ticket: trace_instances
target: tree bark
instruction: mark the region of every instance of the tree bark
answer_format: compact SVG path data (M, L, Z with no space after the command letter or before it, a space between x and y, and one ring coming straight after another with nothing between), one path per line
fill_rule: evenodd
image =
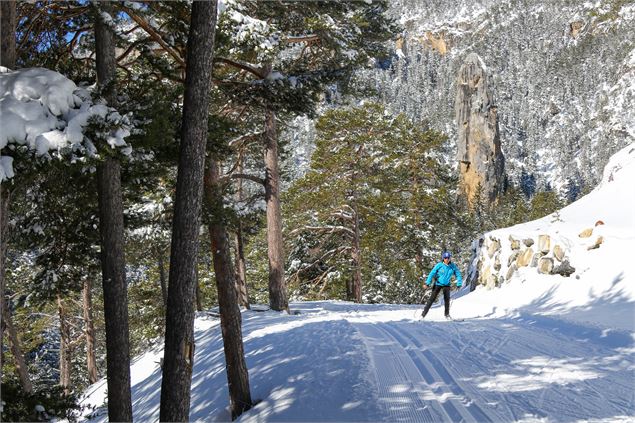
M127 289L123 248L123 210L120 181L120 166L118 160L110 157L98 167L98 189L100 216L102 279L104 298L104 315L105 321L109 420L114 421L132 421L132 409L130 387L130 356Z
M160 276L161 291L163 302L165 309L167 309L167 300L168 294L167 289L167 282L163 252L159 252L158 256L159 278Z
M212 252L218 295L227 374L230 398L232 421L245 411L252 407L249 385L248 371L245 361L241 325L241 315L237 300L237 295L227 232L220 213L222 209L222 194L218 184L219 172L217 164L210 158L205 177L205 199L209 210L216 210L220 212L215 216L211 216L208 226Z
M284 261L281 212L279 186L280 184L278 158L278 150L276 120L275 113L268 109L265 118L265 144L264 149L265 173L265 190L268 252L269 268L269 296L271 309L280 311L284 310L288 311L288 302L284 277Z
M4 320L5 312L5 270L4 272L6 250L8 238L8 219L9 201L10 197L6 182L4 184L0 182L0 309L0 348L0 380L3 380L3 364L4 330L6 325ZM16 38L15 34L16 24L16 0L0 1L0 65L11 69L15 69L16 57Z
M251 309L250 308L246 278L246 264L244 250L242 225L242 221L239 217L235 237L235 253L236 261L235 265L236 287L238 295L238 303L247 309ZM237 202L240 203L243 199L243 180L239 179L237 183L238 185L236 195ZM242 173L243 171L242 161L237 168L237 173Z
M244 247L242 229L242 222L239 220L237 229L235 235L235 250L236 262L235 266L236 284L236 289L238 296L238 304L250 310L250 306L246 276L246 262L244 252Z
M97 177L100 225L102 280L104 295L104 312L106 336L107 379L108 389L108 412L110 421L132 421L132 407L130 385L130 355L127 287L125 274L123 210L121 187L120 164L116 158L108 157L98 166ZM114 34L96 11L95 26L95 39L97 82L110 106L116 107L116 70ZM113 10L110 2L100 2L101 11L109 13Z
M361 303L361 287L362 283L361 270L361 252L360 237L359 218L356 205L354 208L354 232L352 253L353 275L353 297L355 302Z
M98 379L96 360L95 339L95 332L92 309L92 284L90 278L88 277L84 280L82 296L83 294L83 309L84 327L86 343L87 359L87 370L89 383L92 384L96 383Z
M15 361L17 371L22 388L27 393L31 393L33 390L31 382L29 378L28 372L20 340L12 321L11 312L7 306L6 299L3 298L2 303L2 313L6 330L11 346L11 351Z
M187 48L187 64L180 152L173 223L168 293L168 300L160 415L160 421L187 421L189 417L191 380L194 352L193 330L194 312L194 298L196 286L196 263L198 251L198 238L203 182L205 150L208 133L209 94L211 86L211 75L214 45L214 30L216 23L217 0L207 2L193 2Z
M16 0L4 0L0 2L0 43L1 52L0 65L11 69L15 69L16 61Z
M5 260L8 238L8 217L10 196L7 187L0 182L0 308L2 309L0 312L0 379L2 380L3 374L4 354L3 356L4 346L4 334L6 326L5 315L9 314L6 308L5 291Z
M198 273L198 266L196 269L196 279L195 283L196 287L196 293L195 297L196 305L196 311L200 312L203 311L202 300L202 296L200 288Z
M57 296L58 313L60 321L60 341L59 364L59 369L60 373L59 384L64 390L65 394L70 393L71 379L71 362L70 339L70 328L67 319L66 312L64 308L63 301L60 295Z

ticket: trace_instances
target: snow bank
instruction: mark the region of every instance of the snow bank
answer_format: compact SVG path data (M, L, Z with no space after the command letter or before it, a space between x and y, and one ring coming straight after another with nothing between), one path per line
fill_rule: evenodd
M471 316L519 314L527 312L548 315L610 327L635 330L635 274L630 265L635 238L635 192L632 187L635 176L635 143L614 154L605 169L602 181L592 192L558 212L540 219L485 234L477 247L470 273L473 282L478 284L477 294L462 299ZM540 268L540 260L551 260L555 267L566 261L575 269L568 277ZM523 263L520 257L527 253L534 258L533 262ZM549 241L545 248L538 240L541 236ZM537 240L529 247L524 240ZM502 288L488 291L495 286Z

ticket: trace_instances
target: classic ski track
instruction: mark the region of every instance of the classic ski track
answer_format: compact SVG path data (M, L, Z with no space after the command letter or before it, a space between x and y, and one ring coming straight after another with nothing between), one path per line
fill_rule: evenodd
M508 345L511 338L508 330L502 330L499 324L493 324L482 320L480 329L487 333L487 343L477 343L469 340L463 341L465 346L460 349L456 342L450 343L458 352L462 349L464 354L468 350L468 354L479 358L479 360L472 360L471 364L476 366L485 374L492 372L492 367L500 366L504 370L509 368L509 364L519 355L514 354L510 355L499 352L504 347ZM537 407L533 397L522 393L503 393L489 392L492 396L498 399L497 404L502 404L515 421L528 413L540 416L542 412L541 407ZM520 350L531 351L539 355L549 356L551 351L538 347L534 344L519 341L523 339L531 339L535 342L542 339L547 334L542 331L537 331L538 337L528 336L516 336L512 342L518 346L508 346ZM515 328L525 331L535 332L535 327L520 325L514 322ZM445 332L437 325L428 327L437 336L442 336ZM542 400L548 391L549 387L543 389ZM522 410L522 416L513 410ZM451 363L446 363L447 367L452 367ZM489 345L494 345L493 349ZM486 329L482 329L483 325Z
M429 422L448 421L449 415L435 407L429 407L417 394L425 383L411 360L404 360L405 352L393 342L386 342L386 335L371 321L361 324L352 323L359 332L368 351L371 362L375 371L374 376L378 392L378 403L385 410L388 421L403 422ZM395 391L396 386L401 388ZM403 406L397 408L399 404Z
M448 400L441 403L452 421L496 422L504 420L503 416L497 415L491 415L491 411L486 412L472 399L471 395L481 397L477 391L470 394L458 383L448 368L430 349L425 347L421 342L408 331L397 325L381 323L380 327L401 345L421 372L430 374L432 379L427 382L431 385L440 380L443 381L442 388L443 393L448 394Z
M376 376L380 396L387 399L385 406L390 404L395 394L389 392L388 384L407 386L399 397L410 410L396 410L385 407L392 421L424 421L429 422L446 421L487 422L504 420L503 416L484 411L470 397L450 373L429 350L423 347L416 338L409 336L410 342L403 335L409 335L406 330L396 328L388 324L369 321L368 324L360 325L358 329L366 341L374 339L391 339L395 341L383 346L389 352L392 369L378 369ZM381 354L378 348L365 341L375 365L387 360L375 360L373 356ZM404 401L403 397L406 392L410 392L409 397ZM398 374L398 380L393 379ZM475 396L480 396L475 392Z
M565 332L550 331L523 320L509 319L502 320L479 319L458 324L430 321L425 324L414 322L379 322L365 318L363 323L352 322L364 340L375 368L375 376L379 393L379 402L386 411L387 420L432 422L443 421L472 421L481 422L516 421L528 418L540 418L566 410L561 417L567 419L580 419L594 415L601 419L606 416L594 414L608 403L616 416L631 415L635 396L623 395L614 398L605 394L595 378L575 381L571 389L565 389L560 382L547 380L541 388L532 391L485 389L478 387L482 383L495 381L496 374L516 373L514 362L525 358L530 360L534 357L547 360L544 369L536 369L542 373L549 372L549 362L582 363L588 358L601 358L616 354L615 348L581 339ZM614 375L610 382L624 392L629 392L628 380L633 371L618 376L612 363L606 363L607 371ZM554 350L552 345L563 345L562 349Z

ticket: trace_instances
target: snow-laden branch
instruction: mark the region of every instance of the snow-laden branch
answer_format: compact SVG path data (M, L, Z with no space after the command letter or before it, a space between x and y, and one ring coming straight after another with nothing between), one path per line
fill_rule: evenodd
M62 151L71 153L74 159L81 157L96 157L98 153L98 146L104 142L111 148L118 148L124 154L131 154L131 149L124 139L130 134L131 126L127 117L121 115L114 109L102 103L93 103L89 90L75 86L74 82L54 71L42 68L27 68L14 71L0 67L0 150L4 150L0 158L0 181L14 177L13 158L9 152L20 146L25 146L39 158L50 158L54 155L61 156ZM89 135L86 130L93 123L98 124L100 129Z
M354 218L354 215L350 213L347 213L343 211L335 211L337 212L332 212L330 215L333 217L345 220L350 220L351 222Z
M229 141L228 146L233 147L239 144L245 143L249 141L261 140L265 133L261 131L262 132L256 132L243 135L239 137L233 139Z

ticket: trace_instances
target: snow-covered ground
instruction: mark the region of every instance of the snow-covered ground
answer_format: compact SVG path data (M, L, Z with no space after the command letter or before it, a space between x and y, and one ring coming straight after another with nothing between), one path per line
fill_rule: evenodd
M502 230L498 234L540 231L568 234L578 230L579 224L602 215L604 243L598 249L572 248L570 257L577 270L571 277L539 275L534 268L524 268L499 289L464 289L453 294L452 315L465 321L445 322L440 304L433 308L424 322L418 318L421 306L395 305L362 305L336 301L297 303L290 305L299 314L247 311L243 313L243 332L252 396L259 404L240 417L240 421L404 421L428 422L453 421L499 422L504 421L635 421L635 274L631 266L635 249L635 144L620 151L609 164L602 184L586 197L562 210L557 222L547 218ZM195 322L196 352L192 385L191 420L206 421L229 420L227 385L221 335L217 319L202 313ZM138 421L158 421L161 378L159 363L162 351L150 351L133 362L132 373L134 418ZM106 383L102 381L89 388L83 404L100 406L105 400ZM106 421L104 410L95 412L95 420Z

